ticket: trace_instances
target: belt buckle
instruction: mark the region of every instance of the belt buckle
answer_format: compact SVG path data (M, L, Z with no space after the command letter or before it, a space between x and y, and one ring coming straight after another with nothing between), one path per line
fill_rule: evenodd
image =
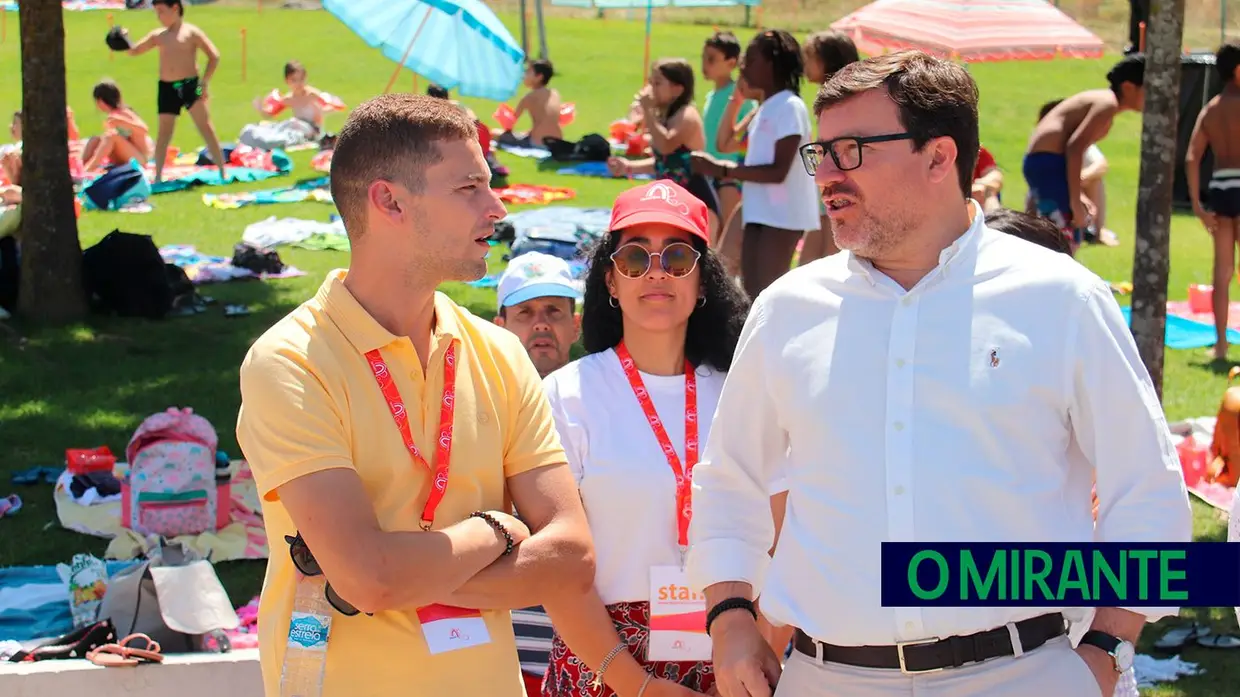
M900 672L906 675L914 675L936 673L945 670L942 667L923 670L912 671L907 669L904 651L906 647L913 646L927 645L939 642L940 638L932 638L923 640L900 642L896 642L896 647Z

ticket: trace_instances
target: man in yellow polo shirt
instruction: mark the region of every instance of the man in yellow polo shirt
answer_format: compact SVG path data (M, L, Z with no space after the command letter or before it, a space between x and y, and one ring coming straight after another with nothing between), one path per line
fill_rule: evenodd
M551 592L585 592L593 584L593 550L585 517L534 366L515 336L461 308L435 288L444 281L472 281L486 274L487 237L506 209L488 186L490 174L471 121L449 102L419 95L395 94L376 98L357 107L339 133L331 170L332 194L351 241L351 267L330 274L316 295L273 326L253 345L241 369L242 404L236 435L258 483L271 552L259 613L261 657L266 697L280 695L282 670L303 694L331 697L449 696L516 697L524 694L509 610L541 603ZM509 515L514 503L523 521Z

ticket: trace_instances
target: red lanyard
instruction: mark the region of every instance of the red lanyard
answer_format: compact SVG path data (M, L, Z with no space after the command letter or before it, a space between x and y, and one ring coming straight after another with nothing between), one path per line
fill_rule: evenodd
M676 493L678 541L682 549L688 547L688 531L692 513L691 487L693 467L697 464L699 455L696 380L694 367L686 359L685 368L685 449L686 460L684 468L657 413L653 403L630 354L622 341L615 349L623 370L676 478Z
M423 510L421 524L422 530L430 530L435 513L446 492L448 481L454 419L456 368L456 346L453 342L446 351L444 358L444 388L441 402L439 434L436 451L436 465L433 469L420 452L412 437L407 410L387 365L377 349L364 354L369 362L377 382L386 400L405 445L413 460L433 474L433 485Z

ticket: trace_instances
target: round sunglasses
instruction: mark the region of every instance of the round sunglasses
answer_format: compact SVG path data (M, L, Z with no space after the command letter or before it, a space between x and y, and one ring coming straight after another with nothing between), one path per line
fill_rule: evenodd
M662 271L669 276L675 278L685 277L695 269L701 255L692 245L682 242L674 242L668 245L660 252L652 252L636 242L631 242L619 247L610 257L617 272L626 278L638 279L648 274L653 266L654 258L658 258Z
M296 536L285 536L285 540L290 546L290 556L293 563L299 572L308 577L315 577L324 573L299 532ZM360 613L358 609L338 595L328 582L325 586L325 596L330 605L337 611L346 616L354 616ZM365 613L369 616L373 616L373 613Z

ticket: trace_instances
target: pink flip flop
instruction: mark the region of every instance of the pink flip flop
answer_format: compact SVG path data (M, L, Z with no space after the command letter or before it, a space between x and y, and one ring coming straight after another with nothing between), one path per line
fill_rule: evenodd
M13 515L20 510L22 506L22 502L19 496L14 493L4 498L0 498L0 518Z

